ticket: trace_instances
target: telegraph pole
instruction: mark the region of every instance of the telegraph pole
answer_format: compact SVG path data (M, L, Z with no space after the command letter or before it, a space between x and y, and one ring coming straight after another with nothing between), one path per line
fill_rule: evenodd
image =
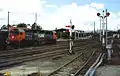
M94 34L95 32L95 20L94 22Z
M10 33L9 24L9 14L10 12L8 10L8 24L7 22L8 33L7 44L9 44L8 40L9 40Z
M37 13L35 13L35 23L37 23Z
M35 29L37 29L36 24L37 26L37 13L35 13Z
M8 10L8 27L9 25L9 14L10 12Z

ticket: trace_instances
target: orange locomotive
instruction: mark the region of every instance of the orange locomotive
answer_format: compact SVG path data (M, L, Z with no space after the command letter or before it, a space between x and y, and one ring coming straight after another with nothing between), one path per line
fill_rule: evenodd
M22 29L14 27L9 27L8 41L10 44L11 45L17 45L21 43L21 42L25 40L25 31Z
M10 28L9 39L11 41L21 41L25 39L25 31L21 29L17 28L12 28L11 30Z

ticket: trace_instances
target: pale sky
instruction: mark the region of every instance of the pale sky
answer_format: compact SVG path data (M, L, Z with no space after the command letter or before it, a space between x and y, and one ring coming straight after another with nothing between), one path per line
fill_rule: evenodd
M78 30L83 30L88 31L93 30L93 23L95 20L96 24L96 29L98 28L99 30L99 17L96 16L97 12L101 12L104 9L106 9L105 5L106 5L105 3L101 3L93 1L90 2L90 0L84 0L86 2L83 4L79 4L83 2L83 0L79 0L80 1L74 0L73 1L69 0L72 2L68 2L64 0L61 0L57 2L57 0L0 0L0 26L7 24L7 12L10 11L10 24L24 23L29 24L33 24L35 20L35 15L36 11L38 15L37 21L37 24L41 25L43 29L53 30L54 29L57 27L58 28L65 28L65 26L70 24L69 21L71 18L74 25L75 25L75 29ZM109 10L111 8L107 8L109 12L110 12L110 17L108 17L108 29L113 30L117 28L117 24L118 26L120 23L120 13L118 10L117 12L113 10Z

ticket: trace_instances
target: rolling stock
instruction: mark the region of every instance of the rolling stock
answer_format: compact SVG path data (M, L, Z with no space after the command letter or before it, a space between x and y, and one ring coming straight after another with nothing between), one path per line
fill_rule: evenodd
M54 31L42 30L34 30L26 28L11 27L8 27L10 28L6 30L2 29L0 31L0 47L5 49L9 47L15 48L29 46L35 46L45 44L56 44L56 33Z

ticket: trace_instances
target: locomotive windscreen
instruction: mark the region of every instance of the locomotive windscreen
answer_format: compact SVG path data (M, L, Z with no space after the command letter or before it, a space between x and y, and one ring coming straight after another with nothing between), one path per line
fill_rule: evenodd
M14 35L18 35L20 33L17 31L11 31L10 34Z

